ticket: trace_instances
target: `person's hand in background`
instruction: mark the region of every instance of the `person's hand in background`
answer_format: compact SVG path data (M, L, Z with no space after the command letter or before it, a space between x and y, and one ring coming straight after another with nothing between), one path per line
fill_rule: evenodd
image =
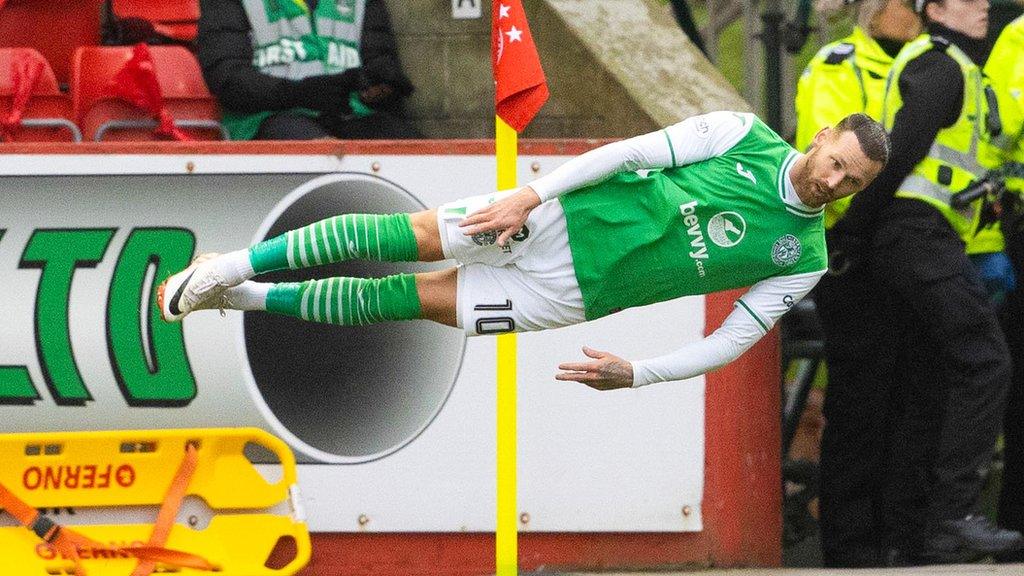
M314 76L309 77L294 82L288 98L288 106L308 108L325 112L336 113L342 113L351 112L349 101L351 92L361 92L367 89L369 83L366 72L362 67L348 69L342 73Z

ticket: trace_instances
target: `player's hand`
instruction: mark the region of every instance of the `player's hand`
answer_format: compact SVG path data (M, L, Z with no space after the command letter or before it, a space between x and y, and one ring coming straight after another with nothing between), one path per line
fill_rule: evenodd
M585 355L596 360L589 362L567 363L560 364L558 368L565 371L556 375L556 380L571 381L577 381L597 390L603 391L631 387L633 383L633 368L630 362L606 352L599 351L585 346L581 349Z
M523 227L531 210L541 203L539 196L530 186L526 186L517 192L472 213L458 225L464 229L464 235L471 236L486 232L495 231L499 233L496 243L500 246L506 246L510 237L518 233Z

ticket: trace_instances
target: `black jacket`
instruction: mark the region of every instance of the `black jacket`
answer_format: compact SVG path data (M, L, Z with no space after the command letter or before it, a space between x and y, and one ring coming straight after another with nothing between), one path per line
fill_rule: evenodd
M899 85L904 105L896 114L891 133L891 154L887 166L869 186L854 197L847 212L832 230L837 240L855 238L865 241L871 236L881 212L891 201L900 184L926 156L939 131L954 124L960 115L963 103L964 84L963 75L957 62L944 52L936 49L925 53L907 64L899 78ZM942 37L959 47L979 66L983 65L991 48L985 39L973 39L933 22L928 27L929 33ZM918 202L923 210L935 210L923 203Z

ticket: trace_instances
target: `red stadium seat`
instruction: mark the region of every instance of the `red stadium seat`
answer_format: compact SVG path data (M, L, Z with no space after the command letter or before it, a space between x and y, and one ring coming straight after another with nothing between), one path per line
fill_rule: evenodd
M41 64L41 71L36 79L26 106L21 111L21 126L5 136L7 140L19 142L41 141L45 142L68 141L81 141L81 133L72 120L72 108L70 99L59 91L57 81L52 69L40 53L32 48L0 48L0 122L11 114L18 88L18 83L28 81L15 70L19 61L34 61Z
M198 0L112 0L113 13L119 18L135 17L144 19L152 23L158 33L180 40L190 42L195 40L197 32L197 25L200 14L199 4Z
M32 47L39 51L51 65L58 81L65 86L71 77L69 68L74 50L79 46L100 44L100 10L103 0L79 0L55 2L48 0L8 0L0 10L0 47Z
M86 140L148 141L159 139L153 132L156 123L149 114L118 98L109 95L108 86L133 55L133 47L81 47L76 51L73 63L72 92L75 116ZM215 100L208 91L195 58L186 48L174 46L152 46L148 48L152 56L158 84L166 107L175 121L175 125L193 139L204 140L227 139L227 133L219 122L219 111Z

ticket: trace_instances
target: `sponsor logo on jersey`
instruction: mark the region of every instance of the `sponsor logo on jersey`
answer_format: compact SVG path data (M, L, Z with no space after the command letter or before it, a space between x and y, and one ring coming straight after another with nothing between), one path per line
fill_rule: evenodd
M697 202L692 201L687 203L680 205L680 211L683 217L684 223L687 227L687 232L690 237L690 244L692 249L688 254L694 261L699 276L704 277L706 273L703 261L709 258L706 244L699 220L695 213Z
M748 179L755 185L757 185L756 178L750 170L745 169L741 163L737 162L736 167L737 172L742 176Z
M802 249L799 239L792 235L788 234L777 239L772 248L772 259L775 264L781 267L787 267L796 263L799 259L801 255Z
M746 224L742 216L735 212L728 211L716 214L709 221L707 227L708 235L715 244L724 248L728 248L737 245L744 237L746 228Z
M792 307L795 303L793 296L789 295L785 295L782 300L784 305L788 308L792 308Z

